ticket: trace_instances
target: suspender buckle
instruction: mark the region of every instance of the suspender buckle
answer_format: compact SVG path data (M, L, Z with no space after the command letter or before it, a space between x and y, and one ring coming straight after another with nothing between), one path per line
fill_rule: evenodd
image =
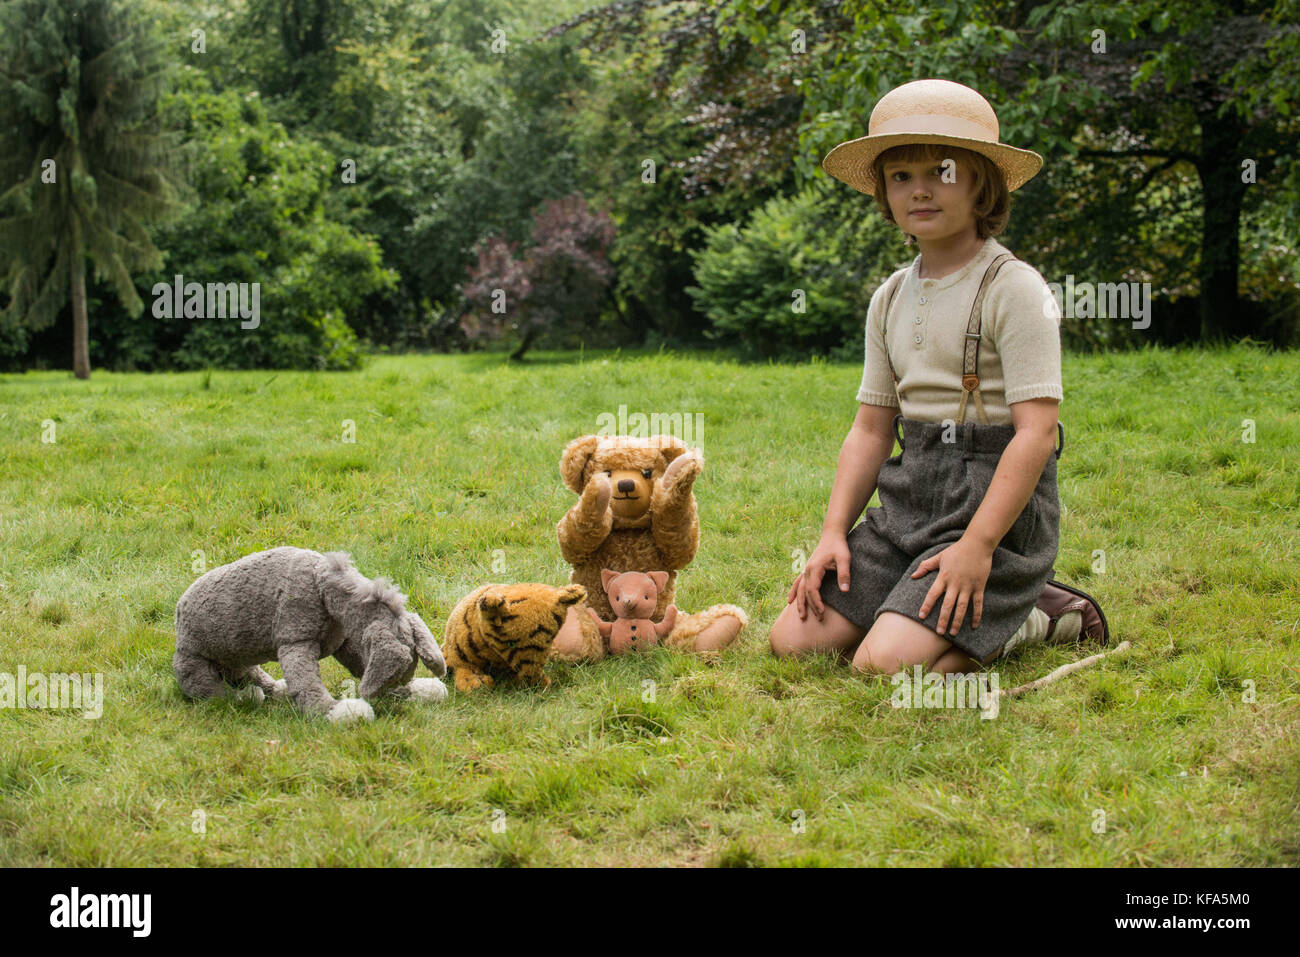
M971 374L962 376L962 388L968 392L972 392L978 388L980 380L977 375Z
M969 331L965 333L966 338L979 340L981 337L981 332L969 332Z

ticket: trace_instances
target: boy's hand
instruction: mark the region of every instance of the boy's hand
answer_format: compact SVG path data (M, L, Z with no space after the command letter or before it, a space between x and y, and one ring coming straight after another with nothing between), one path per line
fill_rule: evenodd
M969 606L971 611L971 628L978 628L982 615L984 587L991 571L992 552L983 545L964 536L960 540L921 562L911 578L916 579L937 569L938 573L925 598L919 613L921 618L927 617L935 603L942 596L943 602L937 624L937 633L957 634Z
M842 592L848 589L850 574L850 553L845 534L824 534L802 572L795 580L787 597L787 603L795 601L799 620L805 620L810 606L819 622L824 618L824 604L820 595L820 587L826 571L832 567L836 569L839 586Z

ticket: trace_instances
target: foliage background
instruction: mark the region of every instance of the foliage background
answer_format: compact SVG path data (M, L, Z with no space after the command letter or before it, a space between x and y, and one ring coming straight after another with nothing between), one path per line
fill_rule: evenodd
M130 314L102 282L89 287L93 364L123 369L272 366L349 369L365 351L615 345L720 349L740 357L854 356L866 303L878 282L912 255L864 197L821 173L816 164L835 142L864 133L871 107L888 88L918 77L941 76L975 85L997 106L1005 141L1032 146L1047 157L1044 172L1018 193L1005 243L1052 281L1151 281L1157 301L1150 330L1111 320L1065 320L1064 344L1088 349L1246 338L1291 346L1300 327L1300 269L1295 252L1300 201L1299 28L1295 0L1268 3L1040 2L757 2L446 0L231 0L146 0L131 6L165 44L176 69L164 110L169 127L184 135L190 196L183 216L151 230L166 265L133 277L147 305L153 282L173 276L262 283L267 323L257 337L210 325ZM575 193L615 227L612 241L582 275L604 277L580 297L593 308L574 310L572 288L534 297L533 314L550 316L524 344L515 323L475 324L466 289L484 243L505 242L524 258L533 247L566 247L562 231L539 229L536 211ZM45 330L0 323L0 361L12 368L62 366L69 336L67 313ZM1242 158L1257 162L1255 185L1240 183ZM192 52L195 29L205 30L206 53ZM343 162L356 162L356 183L342 182ZM806 312L790 308L796 288L806 293Z

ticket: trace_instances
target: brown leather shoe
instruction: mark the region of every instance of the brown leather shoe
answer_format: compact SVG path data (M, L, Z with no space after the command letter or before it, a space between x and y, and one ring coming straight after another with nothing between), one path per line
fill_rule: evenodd
M1051 641L1057 623L1064 614L1079 610L1082 614L1080 640L1086 638L1099 641L1103 645L1109 645L1109 633L1108 624L1096 600L1082 591L1052 579L1047 582L1035 606L1048 615L1050 623L1045 641Z

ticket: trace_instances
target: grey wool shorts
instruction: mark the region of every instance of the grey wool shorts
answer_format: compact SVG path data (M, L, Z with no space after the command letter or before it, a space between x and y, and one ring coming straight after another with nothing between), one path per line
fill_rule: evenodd
M1016 432L1012 425L986 425L969 422L950 426L899 417L893 422L903 451L883 462L877 484L880 506L870 508L847 536L851 559L849 591L841 591L834 571L826 572L819 591L823 602L863 629L869 629L881 611L894 611L937 629L941 598L924 619L918 613L938 571L914 580L911 576L921 562L960 540L986 493L1002 453ZM1026 507L994 551L990 574L985 586L980 627L971 628L969 608L957 634L942 637L979 661L999 651L1027 618L1052 574L1059 543L1059 509L1056 462L1060 448L1048 461Z

